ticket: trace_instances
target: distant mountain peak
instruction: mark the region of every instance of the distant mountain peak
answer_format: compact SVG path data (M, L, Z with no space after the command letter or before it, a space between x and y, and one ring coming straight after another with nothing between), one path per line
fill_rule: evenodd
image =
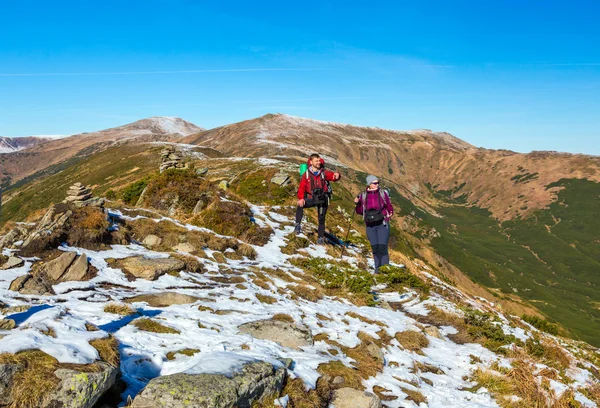
M52 140L52 136L39 136L17 137L0 137L0 154L5 153L11 153L28 148L47 141Z
M149 133L155 133L187 136L205 130L200 127L179 117L156 116L139 120L132 123L120 126L116 128L108 129L112 131L117 130L127 131L128 130L134 130L136 134Z

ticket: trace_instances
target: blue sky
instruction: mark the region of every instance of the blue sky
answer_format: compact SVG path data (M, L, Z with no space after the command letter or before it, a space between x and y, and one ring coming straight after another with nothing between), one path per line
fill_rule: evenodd
M151 116L178 116L207 128L277 112L323 120L396 129L426 128L449 132L477 146L512 149L516 151L555 150L600 155L600 26L597 22L600 3L593 1L402 1L205 2L189 0L5 1L0 14L0 135L70 134L116 126Z

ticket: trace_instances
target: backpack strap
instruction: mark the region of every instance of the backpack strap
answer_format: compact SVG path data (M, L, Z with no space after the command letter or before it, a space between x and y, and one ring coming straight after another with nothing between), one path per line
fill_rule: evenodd
M363 191L360 196L361 204L362 202L363 214L363 220L366 216L366 202L367 192L365 191Z

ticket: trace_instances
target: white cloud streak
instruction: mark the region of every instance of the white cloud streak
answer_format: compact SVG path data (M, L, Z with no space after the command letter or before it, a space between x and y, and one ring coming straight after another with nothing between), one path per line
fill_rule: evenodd
M133 71L111 72L63 72L29 73L0 73L0 77L30 77L53 76L107 76L130 75L164 75L183 74L206 73L232 73L255 72L276 72L299 71L323 71L328 70L321 68L241 68L237 69L213 69L191 70L156 71Z

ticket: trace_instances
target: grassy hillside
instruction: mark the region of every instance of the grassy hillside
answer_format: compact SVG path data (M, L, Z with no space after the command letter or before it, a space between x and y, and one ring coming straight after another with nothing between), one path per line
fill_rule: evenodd
M444 218L436 217L415 207L408 201L404 202L403 211L405 215L415 212L421 238L434 227L441 235L432 239L431 244L439 253L477 282L491 288L496 288L505 293L515 293L533 303L551 319L560 323L571 331L576 336L596 346L600 346L600 294L597 289L600 284L600 218L596 217L600 209L600 184L584 180L562 180L558 183L547 187L560 186L566 187L559 192L557 201L548 208L537 212L527 219L516 219L499 225L488 211L475 207L466 207L461 199L451 200L446 192L436 192L436 196L444 202L436 209Z
M23 220L31 213L63 200L70 185L77 181L93 187L94 194L101 195L108 189L124 185L158 169L160 158L159 153L161 146L143 145L126 145L112 148L90 156L83 160L76 160L63 164L61 169L58 173L23 184L15 185L5 192L2 208L2 217L0 221L0 225L9 220Z

